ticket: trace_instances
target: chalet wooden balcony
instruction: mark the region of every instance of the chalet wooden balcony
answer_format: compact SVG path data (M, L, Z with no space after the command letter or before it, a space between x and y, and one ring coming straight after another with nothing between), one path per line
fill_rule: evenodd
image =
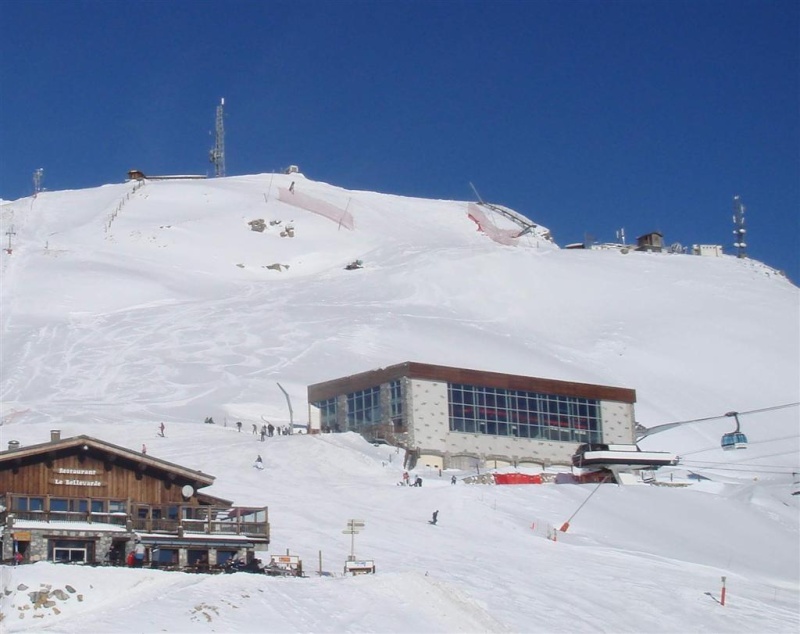
M159 517L159 509L151 507L145 517L133 516L126 513L78 512L47 510L5 510L0 513L0 522L7 525L10 517L16 521L37 521L51 523L78 522L116 525L136 532L162 533L176 535L183 533L229 535L242 535L252 538L269 539L270 530L267 507L257 508L232 507L228 508L192 507L192 514L201 517L173 519Z

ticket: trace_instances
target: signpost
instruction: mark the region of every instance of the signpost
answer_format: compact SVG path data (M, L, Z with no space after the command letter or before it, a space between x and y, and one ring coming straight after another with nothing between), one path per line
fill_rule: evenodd
M347 521L347 528L341 532L351 535L351 552L344 566L344 574L352 573L352 575L363 574L374 574L376 570L374 560L356 560L354 549L354 535L360 532L364 527L366 523L362 520L352 519Z
M364 527L366 523L362 520L352 519L347 522L347 528L341 532L345 534L351 534L351 553L347 561L355 561L354 546L354 535L359 533Z

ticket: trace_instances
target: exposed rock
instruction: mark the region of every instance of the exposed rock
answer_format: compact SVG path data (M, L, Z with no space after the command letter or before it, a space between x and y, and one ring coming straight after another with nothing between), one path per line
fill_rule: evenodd
M38 591L33 591L28 593L28 596L32 604L37 605L46 600L49 594L48 590L40 590Z
M65 589L71 594L73 594L77 591L70 585L65 585Z
M22 583L17 586L17 590L20 591L24 591L28 589L28 586Z
M59 589L56 589L50 593L50 596L53 596L58 599L62 601L64 601L70 598L68 594L63 590Z

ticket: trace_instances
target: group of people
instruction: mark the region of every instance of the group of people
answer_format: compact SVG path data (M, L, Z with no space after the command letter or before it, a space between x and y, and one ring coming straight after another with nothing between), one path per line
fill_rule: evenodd
M274 426L271 422L267 422L259 428L257 424L253 423L252 426L252 435L260 436L260 440L263 441L268 437L273 437L277 431L277 435L289 435L291 431L288 425L281 426ZM238 432L242 431L243 424L240 420L235 423Z
M259 429L257 424L252 424L252 435L260 435L260 439L263 443L267 437L273 437L277 430L278 435L288 434L288 427L284 426L283 428L279 427L275 427L272 423L266 423ZM241 424L237 422L237 426Z
M410 481L410 476L408 472L404 471L402 478L402 482L400 484L403 486L422 487L422 479L420 476L416 476L413 482Z
M138 537L135 541L134 549L130 551L126 559L126 563L129 567L142 568L143 566L145 554L145 546Z

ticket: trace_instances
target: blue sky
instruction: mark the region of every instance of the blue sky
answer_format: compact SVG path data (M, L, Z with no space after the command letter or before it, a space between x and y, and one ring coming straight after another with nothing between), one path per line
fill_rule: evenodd
M551 229L559 245L582 241L586 232L599 241L611 241L623 226L628 238L660 230L667 242L721 244L732 253L732 198L740 194L747 208L748 253L800 280L800 4L789 1L509 2L428 2L102 1L0 0L0 198L15 199L31 194L33 171L43 167L46 189L75 189L122 181L130 167L149 173L209 173L215 111L221 97L226 101L226 174L268 173L296 163L308 177L350 188L443 199L472 199L471 181L485 200L512 207Z

